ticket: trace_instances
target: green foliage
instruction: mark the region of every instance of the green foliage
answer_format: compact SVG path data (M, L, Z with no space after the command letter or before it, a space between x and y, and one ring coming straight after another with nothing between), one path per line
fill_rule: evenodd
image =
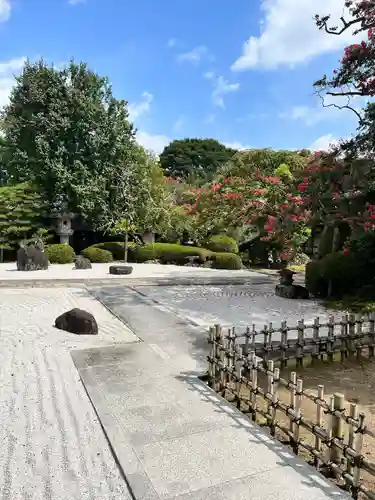
M160 164L166 175L175 178L187 179L188 177L205 178L209 178L215 173L219 166L228 161L234 154L235 150L228 148L214 139L208 139L188 138L181 140L175 140L165 147L160 156Z
M360 271L360 265L357 256L353 253L345 254L341 252L335 252L327 255L319 260L309 262L306 266L306 286L311 294L317 297L325 298L330 297L340 297L353 292L360 283L361 272Z
M218 269L239 270L243 268L243 264L241 259L239 255L232 253L215 253L212 257L213 261L212 268Z
M39 193L33 188L26 184L19 184L12 186L6 186L0 187L0 249L14 249L20 241L29 238L34 235L40 228L45 207L43 199Z
M208 249L214 252L218 252L222 253L227 252L237 254L239 251L238 246L236 240L226 235L215 235L210 237L204 246Z
M123 187L127 174L128 166L134 163L136 146L133 128L129 121L126 102L114 98L108 80L97 75L83 63L77 64L73 61L64 69L57 69L41 60L34 63L27 61L22 74L18 77L10 96L10 100L3 113L3 119L7 145L10 151L9 174L17 181L28 181L42 190L51 208L59 210L65 209L80 214L97 227L101 226L117 202L117 193Z
M82 251L82 255L93 263L109 263L113 261L113 257L111 252L110 251L95 247L88 247Z
M206 249L195 247L185 246L177 244L163 243L155 243L136 247L130 254L135 261L136 262L144 262L148 260L161 259L166 263L181 261L187 258L196 256L200 258L201 262L203 262L213 253Z
M63 244L54 244L45 246L45 252L47 256L50 263L53 264L64 264L73 263L75 258L75 254L74 250L71 246Z
M112 242L103 242L95 244L88 248L97 248L109 251L112 255L113 256L113 260L118 261L122 260L124 257L124 242L122 241L116 241ZM127 242L128 249L129 248L131 248L135 246L135 242Z
M296 151L273 150L269 148L264 149L254 149L242 151L238 151L223 167L219 169L218 174L219 178L232 177L236 176L246 178L250 176L258 169L264 175L275 175L275 173L280 167L283 173L288 176L294 172L299 170L305 165L307 161L306 157L302 156Z

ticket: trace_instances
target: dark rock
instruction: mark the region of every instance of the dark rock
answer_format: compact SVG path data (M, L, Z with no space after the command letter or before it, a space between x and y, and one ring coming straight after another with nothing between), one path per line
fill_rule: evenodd
M71 310L64 313L58 317L55 321L55 327L61 330L80 335L98 335L98 326L96 321L93 315L86 311L76 308Z
M47 270L49 262L47 256L42 248L38 245L31 245L25 248L22 245L17 252L17 270L21 271Z
M284 298L295 299L309 299L309 293L307 289L301 285L297 285L291 284L293 285L278 284L275 289L275 293L279 296Z
M121 265L114 265L109 267L109 274L116 275L128 275L132 273L133 267L129 266Z
M80 255L75 258L75 265L74 269L92 269L92 266L90 260Z

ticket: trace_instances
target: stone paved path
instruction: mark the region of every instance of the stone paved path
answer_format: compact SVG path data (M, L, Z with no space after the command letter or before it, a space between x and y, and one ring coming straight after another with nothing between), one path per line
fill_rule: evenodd
M114 500L131 498L126 485L118 470L95 413L82 385L70 355L70 350L76 348L97 347L120 342L133 342L137 339L124 325L99 304L83 289L53 289L3 290L0 297L0 500ZM95 313L99 327L99 337L79 337L57 330L52 326L57 315L73 307L80 307Z

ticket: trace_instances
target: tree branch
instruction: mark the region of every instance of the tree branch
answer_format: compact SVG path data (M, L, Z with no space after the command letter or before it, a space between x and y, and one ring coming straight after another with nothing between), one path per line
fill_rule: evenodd
M360 23L364 22L366 18L363 16L360 18L354 19L348 22L346 21L344 17L339 18L344 26L340 30L336 30L332 28L328 28L327 21L323 21L320 27L318 28L320 29L324 28L325 31L329 34L337 35L341 35L343 33L351 26Z
M343 92L327 92L327 95L336 96L360 96L367 97L360 91L345 91Z

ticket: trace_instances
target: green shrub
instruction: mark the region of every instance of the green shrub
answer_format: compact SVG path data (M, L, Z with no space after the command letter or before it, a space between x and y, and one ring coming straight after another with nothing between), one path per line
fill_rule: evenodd
M360 283L361 267L357 256L353 253L345 254L341 252L337 252L326 255L323 259L309 262L306 267L306 286L312 295L323 298L332 297L338 298L354 292Z
M216 253L211 256L213 262L211 266L215 269L220 269L239 270L243 268L242 261L238 254L224 252L226 253Z
M62 264L73 263L75 258L75 254L74 250L71 246L64 244L53 244L45 247L45 252L47 256L50 263L52 264L56 263L57 264Z
M205 248L206 248L214 252L223 253L225 252L237 254L239 250L237 243L234 238L226 235L215 235L210 237L205 244Z
M90 248L97 248L109 251L112 255L115 261L119 261L124 259L124 242L119 241L117 242L103 242L92 245ZM135 242L128 242L128 251L135 246Z
M113 257L111 252L107 250L99 248L93 247L88 247L82 251L82 255L93 263L109 263L113 261Z
M163 243L155 243L134 247L129 253L129 260L136 262L145 262L149 260L159 259L163 261L163 263L173 264L174 263L181 264L185 263L188 257L199 257L200 262L202 263L213 253L208 250L196 247L185 246L177 244Z

